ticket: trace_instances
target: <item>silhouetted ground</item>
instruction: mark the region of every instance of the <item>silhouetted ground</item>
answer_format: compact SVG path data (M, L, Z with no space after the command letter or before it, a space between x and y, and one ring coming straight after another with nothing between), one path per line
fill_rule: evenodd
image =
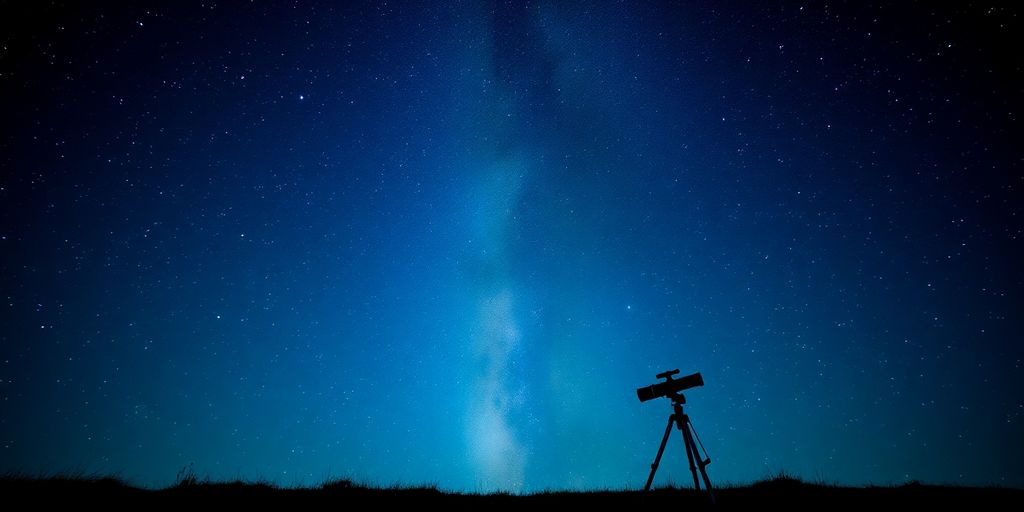
M339 481L312 488L279 488L263 484L187 482L167 489L145 490L128 486L115 479L59 478L36 479L9 477L0 479L0 492L7 503L23 499L34 507L72 502L76 505L121 503L145 505L256 505L353 507L388 506L441 507L448 509L521 509L527 506L549 511L559 507L568 510L659 510L663 507L684 507L688 510L710 508L706 495L686 489L659 489L646 493L639 491L551 492L526 495L494 494L453 494L430 488L370 488ZM845 509L872 506L938 507L1001 508L1017 509L1024 501L1024 489L951 487L911 484L895 487L871 487L857 488L810 484L784 477L773 479L742 487L729 487L716 490L718 508L773 509L777 507Z

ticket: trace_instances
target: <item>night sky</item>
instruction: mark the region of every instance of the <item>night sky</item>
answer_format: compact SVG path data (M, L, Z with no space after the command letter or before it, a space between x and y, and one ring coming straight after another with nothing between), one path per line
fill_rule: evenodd
M376 485L425 484L466 491L642 487L671 409L666 399L639 404L634 391L668 368L702 372L707 386L687 391L687 409L710 455L712 481L744 483L778 473L848 485L922 482L1024 486L1024 172L1022 29L1016 10L985 5L738 3L559 2L173 3L156 6L3 4L0 25L0 472L114 474L141 486L165 486L190 464L197 476L311 486L333 477ZM681 440L673 436L656 484L689 482Z

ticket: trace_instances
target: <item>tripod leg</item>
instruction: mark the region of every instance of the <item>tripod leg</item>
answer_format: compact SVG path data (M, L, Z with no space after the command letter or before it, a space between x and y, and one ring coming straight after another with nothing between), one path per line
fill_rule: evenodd
M692 453L697 459L697 464L711 503L714 504L715 500L713 489L710 479L706 471L706 467L710 462L709 458L705 459L701 457L700 453L694 440L694 436L691 432L693 426L688 421L686 425L687 428L685 432L689 444L688 448L692 447ZM695 484L697 478L696 473L694 473Z
M682 435L690 470L693 478L695 490L700 491L700 486L698 478L697 469L695 465L695 457L699 457L690 432L688 422L687 424L683 419L679 426Z
M706 464L702 463L699 466L700 472L702 476L704 482L712 505L715 504L715 499L712 486L709 478L705 468Z
M658 468L666 446L667 441L670 435L672 427L675 422L675 415L670 415L666 429L662 440L661 441L656 457L651 467L651 470L643 491L648 491L650 488Z

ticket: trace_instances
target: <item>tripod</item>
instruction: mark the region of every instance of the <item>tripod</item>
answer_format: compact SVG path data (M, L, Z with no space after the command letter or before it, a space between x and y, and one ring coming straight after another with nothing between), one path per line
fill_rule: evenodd
M690 421L688 415L684 414L682 406L685 402L685 397L680 393L675 393L667 396L672 399L673 412L670 416L659 448L644 488L645 492L649 490L658 468L674 423L682 435L690 470L692 474L695 489L700 492L700 483L698 479L698 469L705 485L706 490L712 503L715 501L712 486L705 468L711 461L706 451ZM703 452L703 458L699 453ZM698 443L700 448L698 452Z

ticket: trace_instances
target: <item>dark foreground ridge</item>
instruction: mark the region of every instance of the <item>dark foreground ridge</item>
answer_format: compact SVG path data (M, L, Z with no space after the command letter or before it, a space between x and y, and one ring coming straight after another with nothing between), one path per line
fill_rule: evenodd
M117 502L148 504L185 503L247 505L327 505L334 506L391 505L436 506L459 509L520 509L524 507L556 507L574 511L584 507L593 510L623 507L628 510L644 510L639 507L686 506L687 510L712 508L704 495L689 489L657 489L646 493L639 491L549 492L524 495L447 493L433 488L377 488L361 486L342 480L310 488L283 488L257 483L205 483L189 482L165 489L149 490L132 487L112 478L33 478L7 477L0 480L0 491L10 504L12 499L27 499L36 504L72 502L79 506L86 503L109 504ZM934 486L914 483L896 487L844 487L804 483L795 479L782 477L764 481L748 486L716 489L717 508L788 508L888 506L997 507L1024 503L1024 490L993 487L981 488Z

